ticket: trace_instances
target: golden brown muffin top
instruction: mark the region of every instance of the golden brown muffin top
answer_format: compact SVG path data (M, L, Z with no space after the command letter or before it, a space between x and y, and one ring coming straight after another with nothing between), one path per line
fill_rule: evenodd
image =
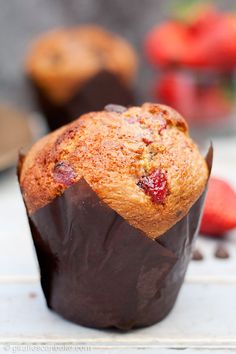
M70 98L76 90L92 77L102 70L106 70L118 76L124 83L129 85L135 74L137 65L136 56L132 47L123 39L97 26L83 26L72 28L63 28L51 31L43 35L34 42L30 51L27 57L26 66L27 73L31 78L46 94L53 102L60 103L64 102Z
M204 159L200 154L197 147L188 135L188 128L185 121L175 110L163 105L146 103L140 107L134 107L127 109L117 106L108 106L105 111L97 112L92 112L48 135L36 143L24 159L20 175L20 184L29 214L49 203L71 185L83 177L102 200L112 208L133 226L143 231L148 237L155 238L165 232L185 215L204 190L209 173Z

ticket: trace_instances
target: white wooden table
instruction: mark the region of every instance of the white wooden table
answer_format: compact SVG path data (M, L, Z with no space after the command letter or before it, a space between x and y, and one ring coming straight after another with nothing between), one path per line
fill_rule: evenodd
M133 353L140 349L144 349L146 353L172 354L179 353L179 349L185 349L185 354L202 352L206 354L216 350L220 353L228 352L236 352L236 233L230 234L227 244L231 257L227 260L215 259L213 255L216 245L216 241L200 238L198 244L205 257L204 261L198 262L191 262L186 279L175 307L167 318L155 326L126 333L89 329L75 325L66 321L47 309L42 292L40 287L38 269L24 210L15 176L13 172L0 177L0 309L0 353L37 352L76 353L81 352L102 353L106 352L119 353L123 352ZM215 141L215 162L213 170L214 174L227 178L236 186L236 141Z

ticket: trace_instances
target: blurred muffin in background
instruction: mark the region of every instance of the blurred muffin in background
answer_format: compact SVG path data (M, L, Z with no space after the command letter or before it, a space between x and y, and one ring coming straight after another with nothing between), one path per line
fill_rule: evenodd
M33 43L26 59L26 72L33 86L40 109L47 119L50 129L53 130L71 121L86 112L100 110L108 103L113 103L127 106L134 103L134 97L132 87L132 83L136 73L137 65L136 55L133 48L123 39L97 26L81 26L79 27L57 29L44 34Z

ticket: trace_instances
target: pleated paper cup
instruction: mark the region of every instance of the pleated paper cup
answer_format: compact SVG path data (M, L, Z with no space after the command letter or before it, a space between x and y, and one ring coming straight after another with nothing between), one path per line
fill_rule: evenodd
M114 327L125 330L133 328L151 325L163 319L173 307L182 284L191 255L192 245L197 234L207 186L203 193L183 218L169 230L155 240L151 240L143 233L132 226L111 208L102 202L86 181L81 179L47 205L39 209L28 217L39 264L41 276L41 283L48 307L70 321L86 326L100 328ZM212 162L212 148L210 148L206 160L210 173Z

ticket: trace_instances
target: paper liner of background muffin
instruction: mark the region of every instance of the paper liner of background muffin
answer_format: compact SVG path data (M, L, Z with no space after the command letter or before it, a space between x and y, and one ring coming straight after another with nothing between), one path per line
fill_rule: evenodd
M135 101L133 90L131 85L126 85L115 75L106 70L102 70L92 78L83 84L66 102L56 103L50 100L44 92L32 79L28 79L35 94L39 109L44 115L48 123L50 130L54 130L70 122L83 114L88 112L102 110L108 102L115 102L120 105L127 106L134 105Z
M170 229L154 241L145 236L142 232L132 226L111 208L101 201L85 180L82 179L69 188L60 196L28 217L40 268L42 288L49 308L55 311L65 318L76 323L86 326L99 328L114 327L125 330L137 327L152 325L165 317L173 307L182 284L191 255L192 245L197 232L205 195L207 188L191 208L187 215ZM211 146L205 159L211 172L213 150Z

